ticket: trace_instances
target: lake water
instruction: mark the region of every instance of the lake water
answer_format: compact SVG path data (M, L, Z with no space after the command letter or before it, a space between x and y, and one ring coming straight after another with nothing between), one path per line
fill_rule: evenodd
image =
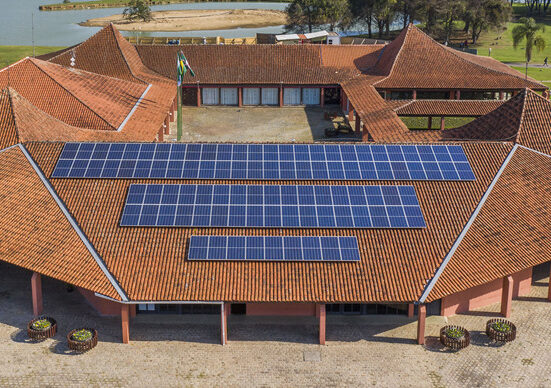
M113 8L61 11L38 11L38 5L58 3L62 0L0 0L0 45L32 45L32 20L34 12L34 43L38 46L68 46L76 44L85 40L101 29L96 27L82 27L77 24L88 19L107 16L122 13L123 8ZM156 6L152 6L151 10L222 9L271 9L282 10L286 7L287 3L267 3L259 2L245 3L223 2L209 2L205 3L187 3ZM227 30L190 31L178 32L149 32L139 33L139 36L219 36L230 38L239 37L254 37L257 32L270 33L279 33L283 32L283 26L261 28L242 28ZM136 35L136 32L121 32L125 35Z

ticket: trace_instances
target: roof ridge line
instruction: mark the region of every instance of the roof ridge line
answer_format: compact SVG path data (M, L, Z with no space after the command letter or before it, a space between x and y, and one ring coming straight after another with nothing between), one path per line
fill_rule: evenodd
M116 128L89 106L73 93L66 88L49 74L45 71L39 66L31 60L30 62L54 82L78 101L104 122L110 127L116 130ZM51 64L63 67L63 66L48 62L48 64Z
M510 74L503 71L490 68L486 66L466 59L454 52L454 51L458 51L453 48L446 46L444 46L429 36L430 39L434 40L434 42L438 44L442 48L463 61L468 63L482 68L488 71L500 74L511 76L525 81L530 81L527 79L519 75ZM487 57L493 60L495 58ZM539 83L544 86L546 85ZM503 62L497 61L501 63ZM470 53L465 53L468 54Z
M414 101L417 101L415 100L409 100L409 101L405 103L402 105L396 107L392 109L395 112L408 106L414 103Z
M24 61L28 59L30 59L31 58L27 56L1 69L0 68L0 73Z
M147 88L145 90L139 98L123 121L115 131L120 132L124 127L130 119L131 117L137 109L143 99L152 86L152 84L148 84Z
M111 27L110 28L111 32L112 33L116 43L118 49L122 57L124 62L128 68L130 72L135 78L144 83L149 84L149 83L144 80L136 75L129 64L123 51L120 45L119 41L115 28L111 22L110 24L107 28ZM133 47L141 62L141 58L137 52L137 49L133 46L131 47ZM129 45L133 45L129 43L128 41Z
M432 279L428 283L423 292L418 302L420 304L424 303L447 265L477 217L482 208L502 174L506 167L509 163L518 147L516 143L509 153L491 182L483 196L456 240L442 262Z
M413 25L411 22L406 28L407 28L404 39L396 55L389 72L384 78L372 84L374 86L390 77L392 73L403 48L406 40L410 32ZM372 67L375 68L379 62L382 56L390 43L389 44L384 47L383 46L383 51L379 57L377 61Z
M551 158L551 155L545 153L534 149L523 145L521 144L515 144L519 147L527 150L549 158Z
M103 260L99 255L78 224L71 214L66 206L42 171L36 163L23 144L20 143L15 146L18 146L52 197L75 231L98 265L111 284L123 301L128 301L126 294L109 270Z
M0 149L0 153L5 152L3 151L7 151L13 148L17 147L22 143L18 143L13 145L12 145L3 149Z
M12 98L10 89L12 88L10 87L5 88L7 96L9 105L10 105L12 114L13 116L13 121L15 126L15 130L18 138L21 143L21 137L19 131L18 124L16 118L16 114Z

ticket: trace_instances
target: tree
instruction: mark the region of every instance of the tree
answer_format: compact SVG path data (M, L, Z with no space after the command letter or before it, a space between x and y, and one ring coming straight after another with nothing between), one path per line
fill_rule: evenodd
M445 36L445 42L449 42L452 32L453 32L454 22L458 20L465 13L466 7L466 2L461 0L443 0L444 6L444 10L443 21Z
M471 30L472 44L476 43L481 33L491 28L497 28L501 27L511 19L512 8L507 0L469 0L467 4L464 20Z
M150 7L142 0L131 0L128 5L128 7L124 9L123 14L125 19L132 21L141 19L145 22L152 20Z
M358 23L367 26L368 32L368 37L372 39L373 15L373 11L375 0L350 0L350 8L352 20L353 23Z
M351 15L350 12L350 5L348 0L322 0L320 6L321 18L324 24L328 25L330 31L334 31L335 27L339 26L348 25L350 24Z
M526 18L524 17L519 19L520 25L515 26L512 31L513 41L513 45L515 50L521 42L525 41L526 76L527 76L528 64L531 60L534 46L538 51L544 50L546 45L545 39L543 37L540 33L545 31L545 26L541 24L537 24L533 18Z
M292 31L305 32L306 28L308 32L312 32L314 27L316 27L322 24L322 17L319 6L320 0L294 0L286 7L287 18L288 20L285 29L288 31Z

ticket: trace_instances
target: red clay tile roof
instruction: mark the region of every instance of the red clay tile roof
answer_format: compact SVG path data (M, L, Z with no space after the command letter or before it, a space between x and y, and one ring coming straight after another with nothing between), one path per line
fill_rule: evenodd
M4 261L83 288L120 300L116 291L64 215L19 147L15 147L0 152L0 199L2 203L2 217L0 217L0 260Z
M551 174L551 158L518 146L476 218L435 284L427 299L429 302L450 294L483 284L548 261L551 248L551 192L549 188L549 178Z
M76 68L99 74L134 82L146 83L147 84L154 82L166 82L168 81L153 71L144 66L134 46L125 39L111 23L84 42L50 59L51 62L57 63L67 67L70 66L70 60L74 53Z
M469 140L513 141L525 146L547 154L551 154L551 102L528 88L509 100L496 110L487 115L478 118L472 122L458 128L442 131L441 135L442 139L446 140L458 139Z
M321 62L322 66L328 67L343 68L357 69L361 71L366 70L373 66L378 59L385 45L376 44L378 45L319 45L320 49Z
M145 65L166 77L176 79L176 72L175 59L178 51L182 50L197 76L193 78L187 74L184 80L184 84L196 85L197 83L204 84L306 84L314 85L322 84L335 84L360 72L349 65L356 59L355 55L361 56L370 52L369 48L364 50L356 49L340 62L331 54L333 50L322 49L320 45L192 45L170 46L148 45L136 47ZM321 51L327 53L329 65L322 65ZM337 63L345 64L344 68L328 66ZM359 58L359 63L367 60Z
M70 125L87 128L94 128L100 130L110 130L114 129L111 125L76 96L70 92L62 85L55 81L39 64L44 62L34 59L26 59L0 71L0 88L3 89L9 86L16 90L34 105L60 120Z
M485 115L496 109L503 104L503 101L495 100L400 100L387 101L397 114L402 116L458 116L473 117Z
M125 126L119 131L99 131L88 128L80 128L68 125L39 109L10 87L0 93L0 105L9 103L9 110L0 111L0 128L5 128L6 133L2 140L8 146L21 142L36 141L105 141L109 142L122 141L155 141L159 128L154 124L166 116L166 112L155 107L144 106L140 104ZM153 117L152 124L147 123L149 117Z
M6 88L5 90L0 90L0 149L3 149L18 143L21 141L18 134L11 102L10 96Z
M115 277L132 300L267 301L386 302L414 301L419 298L426 284L440 264L466 223L512 146L501 143L468 144L464 147L477 179L471 182L402 182L415 186L428 227L420 230L259 229L145 228L121 228L118 223L130 183L178 183L174 181L150 180L120 180L52 179L52 184ZM360 241L361 261L356 263L189 262L185 259L189 235L202 233L210 234L295 235L355 235ZM46 175L50 176L63 144L31 143L27 147ZM329 182L333 184L373 184L373 182ZM306 182L311 185L323 182ZM382 182L390 185L397 182ZM225 181L220 183L238 183Z
M461 52L440 44L435 41L416 27L410 24L394 41L385 47L380 59L370 73L378 75L389 75L374 85L378 88L389 89L493 89L497 90L518 89L528 87L540 90L546 90L545 86L529 77L527 81L522 74L512 69L504 70L504 65L490 58L480 60L477 56Z

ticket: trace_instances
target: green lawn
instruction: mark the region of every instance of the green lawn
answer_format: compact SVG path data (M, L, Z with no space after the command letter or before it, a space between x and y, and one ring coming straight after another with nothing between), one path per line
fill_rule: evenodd
M529 76L539 81L542 81L543 84L551 88L551 72L551 67L547 68L540 68L528 67L528 76ZM515 69L519 71L523 74L525 74L525 67L511 66ZM550 81L550 82L543 82L545 81Z
M8 65L17 61L22 58L33 55L33 50L32 46L0 46L0 68L4 67ZM47 46L35 46L35 54L36 56L48 53L62 49L65 47Z
M500 32L494 31L489 31L482 34L477 44L469 46L478 49L478 54L488 56L490 46L492 49L491 56L503 62L524 62L525 58L524 53L525 45L521 43L516 50L513 46L512 39L512 29L519 23L509 22L505 31ZM541 52L533 51L533 55L532 62L542 64L545 57L547 56L551 58L551 12L548 17L536 20L546 26L546 30L542 33L547 43L547 48ZM526 15L526 7L519 4L514 5L514 14L516 19Z
M428 125L428 117L407 117L403 116L399 118L406 124L406 126L410 129L416 130L427 129ZM471 122L475 118L467 117L445 117L445 129L455 128ZM433 117L432 124L432 129L440 129L440 117Z

